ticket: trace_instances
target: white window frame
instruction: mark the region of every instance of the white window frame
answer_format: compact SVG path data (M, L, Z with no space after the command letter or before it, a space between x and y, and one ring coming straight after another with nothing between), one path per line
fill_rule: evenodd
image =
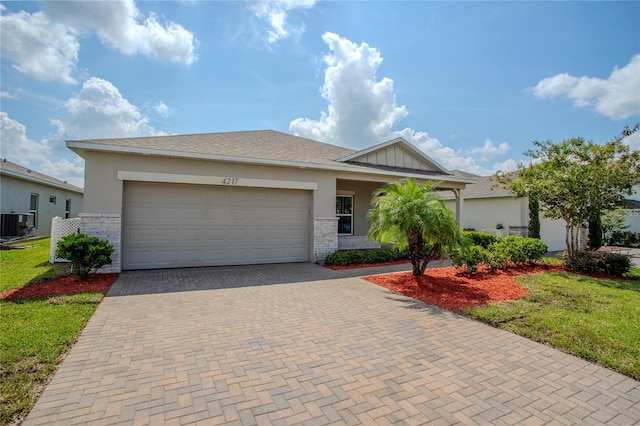
M339 227L338 230L338 236L345 236L354 235L354 212L353 214L355 204L354 203L354 194L350 193L336 193L336 201L338 201L338 198L351 198L351 213L336 213L337 218L344 217L351 217L351 228L349 233L343 233L339 232Z
M65 201L65 219L67 219L71 217L71 199L68 199L68 197Z
M56 205L57 203L57 197L55 196L50 196L49 199L49 203Z
M38 229L38 216L39 198L39 194L35 193L31 193L30 196L30 208L29 213L33 216L34 220L34 228ZM35 196L35 210L33 207L33 202Z

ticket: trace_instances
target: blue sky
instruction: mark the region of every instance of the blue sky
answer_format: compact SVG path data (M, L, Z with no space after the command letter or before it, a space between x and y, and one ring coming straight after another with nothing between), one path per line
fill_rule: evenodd
M73 139L272 129L352 148L363 148L401 135L450 169L459 169L483 175L514 168L534 140L559 140L580 136L604 143L640 120L640 2L380 2L302 0L281 2L208 1L154 2L1 2L1 156L83 187L84 162L64 145L64 140ZM624 142L640 150L640 137L635 135Z

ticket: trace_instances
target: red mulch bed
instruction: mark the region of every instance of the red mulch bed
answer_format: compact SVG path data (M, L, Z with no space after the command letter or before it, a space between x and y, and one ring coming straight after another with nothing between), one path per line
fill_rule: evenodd
M363 277L366 280L394 291L453 312L460 312L471 307L483 305L488 303L521 298L529 293L515 281L514 276L542 272L563 270L563 265L528 265L524 266L513 267L505 271L492 271L488 268L481 268L475 273L468 274L452 267L436 268L427 269L423 276L417 277L413 276L412 272L404 272Z
M120 275L116 273L109 273L107 274L97 274L87 280L80 282L76 275L70 275L46 282L30 284L24 287L5 291L0 294L0 299L5 299L9 300L25 298L32 298L84 293L107 293L111 286Z

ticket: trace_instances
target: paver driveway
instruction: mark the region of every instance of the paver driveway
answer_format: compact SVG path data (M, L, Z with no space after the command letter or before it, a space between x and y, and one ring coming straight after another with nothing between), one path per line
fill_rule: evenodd
M369 271L334 272L309 264L125 272L115 283L24 424L128 424L330 424L419 424L423 423L538 424L543 423L578 424L631 424L640 422L640 383L553 349L415 301L352 276Z

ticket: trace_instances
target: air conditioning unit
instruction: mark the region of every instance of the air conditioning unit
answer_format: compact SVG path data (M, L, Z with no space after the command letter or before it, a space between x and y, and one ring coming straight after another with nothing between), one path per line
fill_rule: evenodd
M34 215L32 214L18 214L18 226L21 228L33 228L34 226Z

